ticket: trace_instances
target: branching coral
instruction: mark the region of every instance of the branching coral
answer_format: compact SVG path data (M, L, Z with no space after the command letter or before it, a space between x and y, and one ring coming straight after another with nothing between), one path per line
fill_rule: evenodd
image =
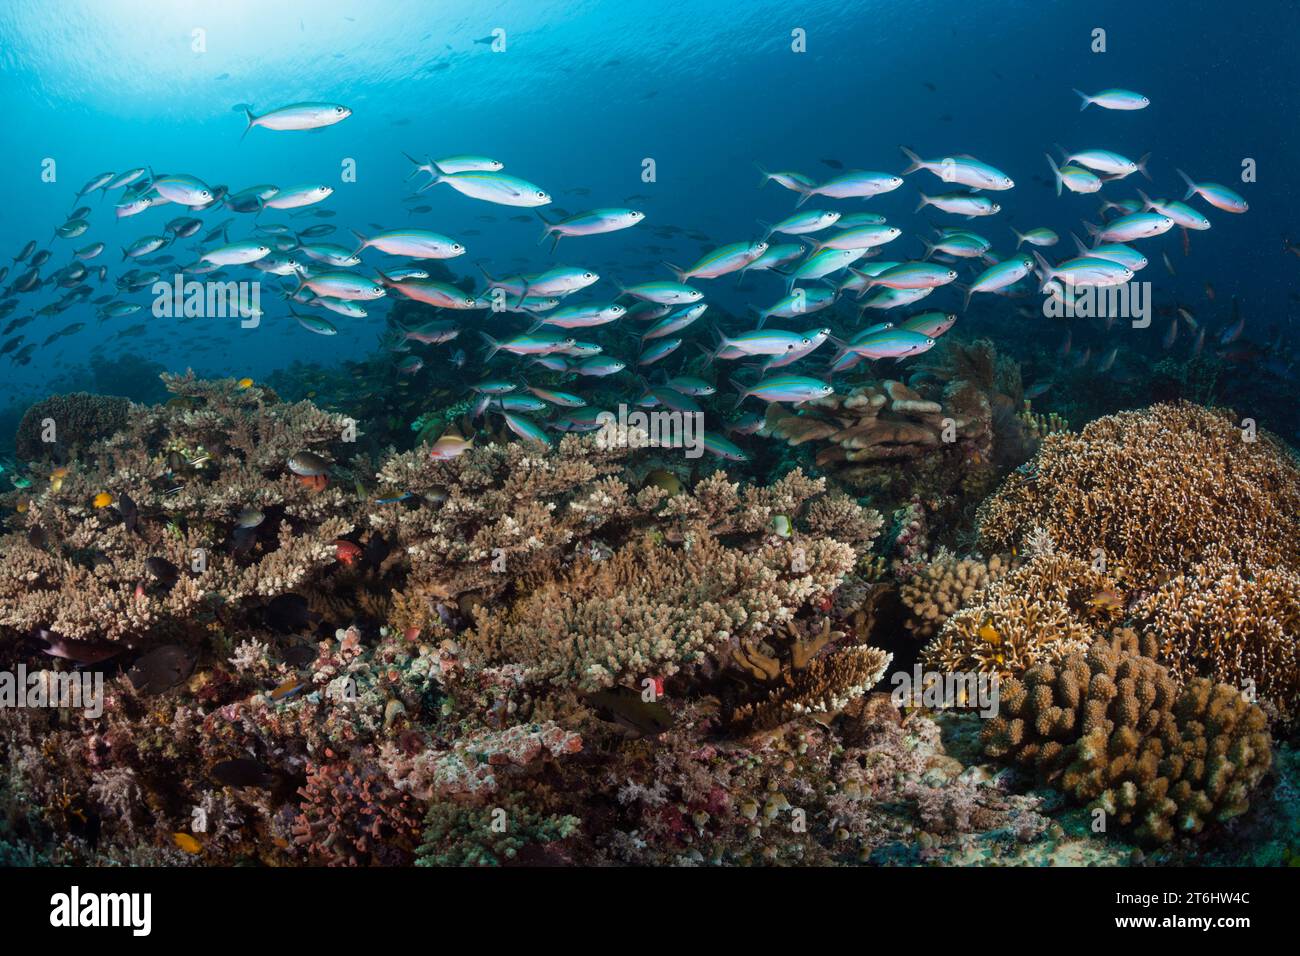
M1277 440L1261 431L1249 440L1230 413L1185 404L1160 406L1096 419L1078 434L1058 433L1047 437L1036 460L1010 477L980 510L980 535L991 549L1016 549L1035 526L1045 529L1061 549L1090 558L1098 548L1142 584L1154 582L1163 574L1191 568L1211 549L1225 547L1233 560L1260 567L1300 563L1300 467Z
M8 559L0 579L0 627L30 633L44 629L69 640L140 641L203 631L238 614L242 606L290 591L337 561L335 541L354 528L355 502L336 489L313 490L294 477L285 462L298 452L342 450L353 423L304 403L284 405L257 389L240 389L234 381L202 382L189 376L165 378L176 399L160 407L133 406L123 429L89 446L80 459L60 471L37 494L10 493L6 498L26 505L8 521L11 531L0 540Z
M132 405L126 398L82 393L51 396L31 406L21 419L15 438L15 450L20 458L33 461L47 458L58 452L65 456L82 451L95 441L108 437L126 426Z
M1252 686L1280 720L1289 723L1300 710L1300 685L1296 665L1300 612L1295 583L1300 572L1300 466L1283 444L1265 433L1241 428L1230 413L1181 404L1123 413L1093 421L1078 435L1049 435L1038 458L1012 476L981 508L980 535L988 547L1017 548L1050 539L1057 554L1057 580L1023 581L1033 595L1060 598L1066 594L1079 622L1105 623L1127 617L1156 641L1158 657L1183 681L1200 674L1246 689ZM1088 570L1097 563L1110 569L1103 573Z
M790 619L799 608L830 594L853 565L854 555L849 546L825 539L760 544L751 552L727 547L703 531L685 548L643 540L626 545L604 562L581 556L566 575L544 584L513 607L486 611L466 650L485 661L508 660L524 664L531 679L598 689L629 680L636 686L645 677L670 675L717 657L730 642L760 635Z
M943 550L917 573L908 578L900 588L900 597L910 613L905 625L915 638L924 639L931 638L953 614L974 602L990 584L1005 573L1010 564L1000 556L995 555L986 560L971 557L959 558L951 552Z

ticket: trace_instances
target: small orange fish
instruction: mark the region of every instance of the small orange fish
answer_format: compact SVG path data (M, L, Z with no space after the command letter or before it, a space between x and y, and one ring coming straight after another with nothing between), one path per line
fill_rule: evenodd
M350 567L356 563L363 553L362 549L356 544L345 539L338 539L335 543L337 559L342 563Z
M201 852L202 846L196 838L189 834L181 832L176 832L172 834L176 846L187 853L196 855Z
M317 493L324 490L328 486L329 480L328 475L324 474L318 475L295 475L296 478L313 493Z
M979 628L977 634L980 639L995 646L1000 645L1002 639L1000 634L996 628L990 623L986 623Z
M278 701L286 699L300 692L307 687L310 686L310 682L299 679L295 677L285 681L272 690L269 696L274 701Z
M240 389L249 389L254 383L254 379L246 377L239 380L237 384Z
M106 492L100 492L93 497L92 504L94 508L99 509L107 507L113 503L113 496Z

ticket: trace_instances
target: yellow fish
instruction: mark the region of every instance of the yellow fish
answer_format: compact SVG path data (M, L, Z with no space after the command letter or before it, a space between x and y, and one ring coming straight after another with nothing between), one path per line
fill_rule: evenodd
M1125 604L1123 596L1114 588L1099 591L1088 601L1091 606L1112 611L1118 611L1123 609Z
M254 379L247 377L240 379L237 384L240 389L249 389L254 383Z
M93 497L92 504L94 508L99 509L107 507L113 503L113 496L106 492L100 492Z
M202 848L200 843L196 838L189 834L181 832L175 832L172 836L177 847L187 853L194 854L200 853Z
M986 623L979 628L977 634L980 639L995 646L1000 645L1002 639L1000 634L996 628L990 623Z
M29 501L25 499L18 501L16 508L17 512L21 514L26 513L29 507Z

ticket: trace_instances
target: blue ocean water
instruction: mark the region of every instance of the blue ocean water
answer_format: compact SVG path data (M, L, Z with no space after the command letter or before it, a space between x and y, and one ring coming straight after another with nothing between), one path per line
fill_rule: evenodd
M419 225L460 239L470 252L447 264L458 274L537 272L559 262L597 270L609 299L619 285L669 277L660 260L688 264L714 245L762 237L758 222L788 215L797 197L773 184L760 189L755 163L823 178L843 167L902 172L902 143L924 154L971 153L1011 174L1018 186L997 196L1003 213L974 223L1004 255L1015 247L1008 227L1050 226L1062 235L1061 258L1084 220L1097 223L1097 197L1054 194L1044 152L1104 147L1134 158L1150 151L1151 184L1137 178L1105 187L1109 198L1133 198L1135 184L1157 197L1183 198L1176 167L1236 189L1251 203L1247 215L1225 214L1191 199L1214 223L1183 250L1177 231L1140 243L1159 302L1191 304L1214 341L1235 296L1247 321L1243 342L1284 357L1293 342L1299 260L1285 251L1284 239L1299 241L1297 89L1288 39L1300 35L1300 6L1293 2L1065 3L1013 0L987 4L938 0L842 2L559 2L447 3L424 0L315 0L311 3L11 0L0 7L0 99L5 105L4 177L0 177L0 253L6 263L30 238L53 253L43 275L71 262L72 249L103 240L110 280L92 294L112 292L122 247L185 210L167 206L115 221L112 199L88 196L91 228L77 239L50 239L90 176L139 166L190 174L235 191L257 183L331 185L336 241L348 245L346 227ZM265 322L251 330L225 318L183 323L141 314L99 322L89 302L37 318L16 333L35 343L76 321L85 328L32 351L27 365L0 360L0 404L21 408L48 393L88 386L88 362L132 356L201 374L262 377L300 360L329 366L377 350L391 296L362 320L331 316L341 333L328 338L308 334L268 295ZM623 232L563 240L556 255L538 243L540 223L509 218L529 211L489 205L437 185L425 193L430 212L412 216L404 151L420 157L470 152L500 158L508 171L546 188L566 211L625 205L645 210L646 223ZM965 220L913 212L918 190L936 182L918 172L901 189L870 200L816 201L829 209L880 212L905 229L900 258L918 257L928 221L961 226ZM345 103L354 113L343 123L315 132L244 131L240 102L259 112L303 100ZM999 300L977 305L998 343L1054 345L1062 331ZM759 274L739 288L730 279L707 283L709 302L736 316L781 296L781 278ZM1072 87L1093 91L1113 86L1140 90L1153 104L1138 113L1079 108ZM64 291L47 287L14 297L6 323L53 301ZM233 216L231 239L252 236L253 219L216 208L199 214L208 225ZM933 306L960 310L960 293L937 292ZM193 238L168 249L183 264L198 248ZM256 222L317 223L266 211ZM1151 348L1132 331L1116 346ZM1244 161L1254 160L1257 181L1240 180ZM685 231L666 238L649 231L667 223ZM1106 30L1106 52L1092 51L1097 28ZM470 312L467 330L497 318ZM645 160L654 160L655 182L642 181ZM806 37L806 53L791 49L795 31ZM347 162L355 164L355 183L340 177ZM486 41L504 30L503 52ZM7 285L24 267L11 262ZM142 322L143 334L118 335Z

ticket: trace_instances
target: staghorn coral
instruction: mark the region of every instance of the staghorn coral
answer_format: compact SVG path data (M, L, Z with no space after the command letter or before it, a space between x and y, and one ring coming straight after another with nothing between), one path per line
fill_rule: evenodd
M1181 689L1167 671L1120 640L1094 642L1086 652L1071 653L1055 664L1038 663L1002 686L1003 713L989 721L981 736L987 753L1035 768L1040 779L1058 785L1076 801L1100 809L1148 843L1165 843L1179 833L1199 833L1207 824L1224 821L1247 810L1250 793L1271 765L1271 746L1264 713L1231 687L1198 677Z

